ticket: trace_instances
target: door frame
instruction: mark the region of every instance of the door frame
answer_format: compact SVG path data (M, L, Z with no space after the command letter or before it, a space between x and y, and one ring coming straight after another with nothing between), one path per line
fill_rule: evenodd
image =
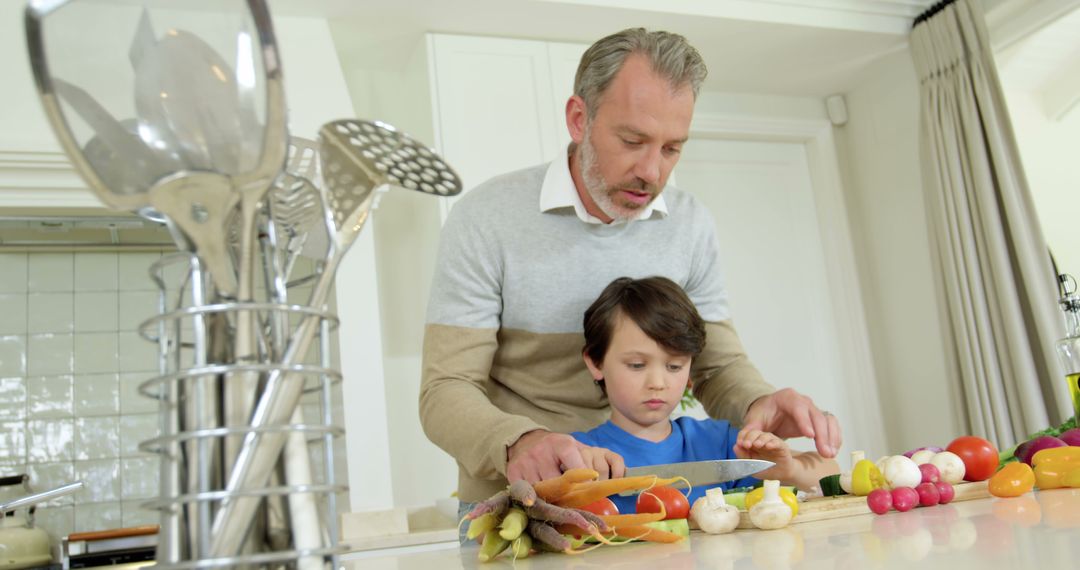
M885 450L887 441L881 421L881 403L869 340L869 330L858 271L841 178L832 124L825 119L779 118L752 118L714 113L696 113L690 127L690 137L717 140L779 142L800 144L805 148L828 278L829 294L835 320L843 387L848 391L851 410L855 417L848 419L848 425L855 427L843 437L849 449Z

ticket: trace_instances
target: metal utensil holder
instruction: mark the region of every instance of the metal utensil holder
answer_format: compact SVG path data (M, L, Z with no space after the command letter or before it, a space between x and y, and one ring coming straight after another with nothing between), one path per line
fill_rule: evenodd
M337 324L336 315L322 308L267 302L208 302L212 288L206 269L195 254L180 252L166 255L152 265L149 272L159 289L158 314L140 325L140 336L158 345L159 375L140 384L139 392L160 402L160 435L142 442L139 449L160 455L161 487L158 499L142 505L162 513L156 566L163 568L335 568L346 547L338 543L336 495L348 489L335 481L334 440L344 433L333 419L332 389L342 376L331 364L330 333ZM257 373L263 377L277 369L303 381L306 398L317 400L318 417L291 423L259 427L221 425L220 400L224 383L237 378L236 373ZM282 481L265 487L225 491L225 439L240 439L252 432L300 434L307 443L313 469L311 484L291 485ZM234 322L240 312L257 315L260 326L313 315L320 319L320 330L313 346L318 364L283 365L275 361L271 340L263 341L257 362L232 362L227 350L215 355L215 347L230 344L212 322ZM211 520L222 501L240 496L261 498L260 520L254 521L239 556L212 558L209 554ZM288 531L288 499L300 493L315 497L323 527L321 545L317 548L296 548ZM267 538L273 511L286 523L277 543ZM323 269L317 266L314 273L289 285L299 284L315 278Z

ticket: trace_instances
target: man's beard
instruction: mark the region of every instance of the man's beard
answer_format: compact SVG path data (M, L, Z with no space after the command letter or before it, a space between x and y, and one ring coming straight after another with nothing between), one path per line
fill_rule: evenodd
M652 203L659 194L659 190L655 186L635 177L630 180L614 186L608 184L600 171L596 152L591 140L591 126L587 125L582 142L579 146L579 153L581 176L587 192L599 209L614 221L624 221L636 219L642 210ZM640 204L625 200L618 200L622 190L633 190L650 193L650 198L646 203Z

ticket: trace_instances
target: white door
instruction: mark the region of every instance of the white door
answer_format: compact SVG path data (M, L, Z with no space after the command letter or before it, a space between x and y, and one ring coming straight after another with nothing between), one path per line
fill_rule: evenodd
M811 397L820 408L833 412L841 422L847 449L858 440L856 428L839 355L838 331L830 300L829 283L805 148L803 144L695 139L687 143L677 168L678 186L694 194L714 215L734 323L751 360L776 388L791 387ZM802 450L814 449L810 439L792 440L792 446Z

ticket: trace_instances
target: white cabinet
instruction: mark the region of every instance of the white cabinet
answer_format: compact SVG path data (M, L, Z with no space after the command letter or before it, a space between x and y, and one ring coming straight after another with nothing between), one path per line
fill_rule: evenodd
M571 94L577 63L586 46L582 45L511 39L431 34L428 39L433 114L437 150L458 171L467 190L498 174L551 161L569 141L564 118L565 103Z

